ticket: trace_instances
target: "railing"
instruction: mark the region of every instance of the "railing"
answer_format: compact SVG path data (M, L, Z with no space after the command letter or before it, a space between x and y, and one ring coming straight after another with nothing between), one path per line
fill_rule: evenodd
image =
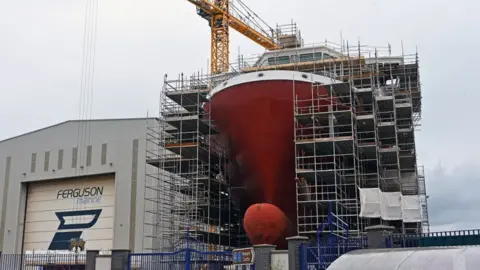
M336 185L334 184L323 184L319 185L305 185L300 188L297 195L297 201L300 203L308 203L312 202L317 203L322 202L326 202L338 199L338 197L344 197L348 196L343 191L339 190L335 190ZM329 190L333 190L335 191L327 191Z
M367 237L349 238L349 225L333 213L333 203L330 201L329 206L330 211L328 217L320 226L317 231L317 239L316 243L309 244L300 246L300 270L321 269L327 269L330 264L342 255L350 251L367 247Z
M190 269L223 269L223 266L232 265L232 259L231 252L226 251L224 252L202 252L188 248L177 252L165 253L145 253L129 254L129 270L138 269L146 270L163 269L179 270Z
M295 129L295 139L299 141L306 140L331 139L345 137L353 137L352 124L335 124L335 128L329 129L331 128L327 126L311 125L307 125L297 126ZM347 129L347 131L342 131L342 128Z
M480 245L480 229L476 229L474 230L462 230L456 231L436 232L417 234L395 234L390 236L386 238L386 246L389 248L397 248L420 247L445 246L452 246L475 245Z
M396 63L401 62L404 64L413 64L418 62L418 56L416 53L412 53L396 56L391 56L391 49L390 45L386 46L371 46L359 44L359 45L348 46L325 40L324 42L303 44L302 49L303 49L302 53L313 53L323 50L318 48L321 47L336 51L346 56L350 56L352 58L364 57L369 59L368 63L373 64L377 62L387 64L390 62ZM232 62L232 66L238 67L240 70L247 67L254 67L259 64L259 61L264 54L254 54L246 56L240 55L238 58L238 62Z
M349 169L349 167L343 166L341 162L336 161L335 159L344 156L350 156L354 153L348 153L346 154L327 155L317 156L296 156L296 169L301 170L312 170L319 171L336 170L340 171Z
M175 252L153 253L133 253L128 255L128 270L138 269L147 270L167 269L171 270L198 269L224 269L224 266L232 265L233 261L231 251L211 251L207 252L203 251L202 245L207 246L207 245L191 237L190 229L187 229L187 233L186 238L180 241L177 246L182 248ZM192 247L196 247L198 249L193 249Z
M404 158L411 158L415 157L415 149L412 147L410 147L415 145L411 144L403 144L401 147L399 144L399 157Z
M46 269L50 266L56 266L56 269L75 270L81 270L85 269L86 255L84 254L60 254L57 253L53 254L0 254L0 270L29 270Z
M364 106L366 105L356 105L355 108L355 113L357 117L360 116L369 116L374 114L374 110L370 107L371 108Z
M399 132L410 132L414 131L414 127L412 123L411 122L411 118L401 118L397 117L397 127Z
M395 123L395 119L393 111L388 111L390 112L377 112L377 116L376 114L378 125L385 124Z
M165 77L163 92L170 92L186 90L207 90L212 87L211 82L212 84L212 76L208 75L198 74L191 76L186 76L182 74L178 76L177 80L167 80L167 77Z
M335 161L331 159L327 161L326 159L324 162L316 162L314 157L297 157L297 164L296 169L301 170L305 170L324 171L333 170L336 168L335 163Z
M312 99L298 100L295 101L295 115L306 115L320 113L326 113L347 111L351 111L351 102L338 102L337 100L343 97L332 97L327 96L323 97L317 97Z
M331 229L329 234L322 238L317 238L317 244L312 243L300 246L300 270L319 269L326 269L331 263L342 255L350 251L367 248L368 246L368 241L367 237L348 238L348 231L345 235L340 235ZM466 230L439 232L412 234L394 234L385 238L385 248L406 248L429 247L461 246L480 245L480 228L473 230ZM328 217L329 222L325 222L322 228L326 226L339 225L344 225L339 221L335 222L332 212Z
M307 246L301 247L300 255L301 259L301 263L300 270L321 269L327 269L330 264L342 255L348 252L360 249L367 248L367 237L360 237L358 238L340 239L336 239L333 241L326 239L321 242L320 246Z
M166 109L160 114L168 121L172 118L181 117L197 117L198 115L200 121L202 121L201 117L199 116L204 116L207 114L203 111L203 107L200 105L182 105L180 108L179 105L169 107L167 106L163 107ZM202 117L205 118L209 118L207 117Z
M395 97L395 106L398 107L407 107L412 105L412 99L408 97Z
M375 135L376 137L376 132L374 131L361 132L357 131L357 142L359 146L367 146L371 145L372 146L376 146L376 140Z
M209 140L206 140L204 135L199 132L194 131L192 132L181 132L169 134L169 136L164 138L164 141L165 145L174 144L181 144L196 143L207 144Z
M166 135L163 139L162 137L161 146L168 147L186 147L190 146L197 147L197 146L206 150L210 150L215 153L217 153L222 149L220 144L210 137L201 133L196 131L190 132L183 132L173 133Z

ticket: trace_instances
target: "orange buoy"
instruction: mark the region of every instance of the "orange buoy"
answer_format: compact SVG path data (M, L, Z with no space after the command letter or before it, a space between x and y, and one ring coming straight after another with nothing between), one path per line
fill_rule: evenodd
M283 211L274 205L266 203L258 203L250 206L245 213L244 218L243 225L251 244L255 245L260 244L273 244L279 237L283 235L287 227L287 218Z

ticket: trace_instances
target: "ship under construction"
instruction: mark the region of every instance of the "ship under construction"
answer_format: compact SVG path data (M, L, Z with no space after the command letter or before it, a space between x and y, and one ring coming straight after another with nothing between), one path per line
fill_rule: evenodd
M363 45L359 42L353 45L343 41L338 44L327 41L317 44L305 44L295 23L275 27L263 27L241 16L240 8L216 3L213 8L208 8L211 2L204 0L191 0L197 7L197 13L208 21L212 30L212 68L209 74L199 73L172 78L165 76L158 125L147 129L147 160L145 194L144 249L152 251L171 251L184 244L187 238L210 251L226 250L247 245L249 241L244 230L243 217L246 210L252 204L265 202L278 206L288 219L289 227L282 237L295 235L315 237L318 229L331 212L346 223L350 235L361 235L367 226L383 224L393 226L398 233L427 232L429 228L424 171L416 162L415 131L420 124L422 108L418 53L405 53L402 44L394 54L391 44L381 47ZM409 219L362 215L361 191L371 189L413 198L420 212L419 218ZM228 25L269 50L260 55L252 57L237 56L238 61L231 63L228 59ZM275 243L281 246L285 244L280 238ZM231 11L226 14L221 11L227 9ZM222 40L216 45L214 40Z

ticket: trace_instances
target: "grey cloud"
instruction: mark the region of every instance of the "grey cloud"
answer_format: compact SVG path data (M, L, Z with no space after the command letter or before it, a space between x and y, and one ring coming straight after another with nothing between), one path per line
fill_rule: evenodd
M476 164L469 163L449 169L443 166L440 163L431 170L427 172L427 190L430 195L428 200L430 223L433 228L442 228L451 230L464 229L473 229L480 228L480 213L477 206L480 205L480 197L478 192L480 188L480 175L477 173L478 169Z

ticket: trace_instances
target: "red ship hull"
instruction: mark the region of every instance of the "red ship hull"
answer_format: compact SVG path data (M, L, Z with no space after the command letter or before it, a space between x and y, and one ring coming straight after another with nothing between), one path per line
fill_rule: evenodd
M292 79L284 79L244 82L223 89L213 94L210 103L211 115L226 142L231 163L230 173L231 185L246 188L232 191L232 196L238 200L244 209L255 203L270 203L283 210L290 224L284 234L274 243L280 248L286 248L285 237L296 235L297 221L295 169L294 124L294 94L300 100L311 100L314 93L322 96L327 94L325 87L316 87L314 92L311 82L299 81L293 83Z

